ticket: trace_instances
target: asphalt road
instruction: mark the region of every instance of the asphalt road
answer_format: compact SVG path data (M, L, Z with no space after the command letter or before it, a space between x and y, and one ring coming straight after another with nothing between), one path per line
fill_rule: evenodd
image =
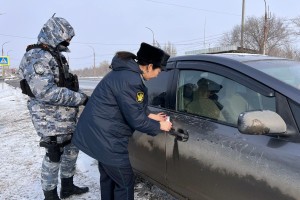
M19 89L20 85L20 79L7 79L9 80L5 80L5 84L6 83L12 86L17 88L18 87ZM92 94L93 90L94 89L81 89L83 92L89 96Z
M19 84L20 80L18 79L8 79L10 80L5 80L6 83L14 87L20 87L20 82Z

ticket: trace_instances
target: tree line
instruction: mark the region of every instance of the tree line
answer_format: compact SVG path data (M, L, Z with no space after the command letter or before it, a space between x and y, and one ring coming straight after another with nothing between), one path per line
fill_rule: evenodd
M110 68L110 63L107 61L102 61L98 66L92 67L87 67L82 69L72 70L72 72L80 77L98 77L106 75L111 69Z
M260 17L248 17L245 22L244 27L244 39L243 46L245 49L249 49L254 50L258 53L263 53L263 48L265 48L265 53L266 55L282 57L293 59L300 60L300 50L296 42L300 33L300 17L292 19L288 19L277 17L274 15L266 19L264 16ZM240 46L241 42L241 25L235 25L232 30L224 34L219 43L220 46L235 45Z

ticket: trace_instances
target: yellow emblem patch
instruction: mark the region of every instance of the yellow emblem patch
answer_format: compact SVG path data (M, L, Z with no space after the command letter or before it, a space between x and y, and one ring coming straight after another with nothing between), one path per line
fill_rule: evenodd
M136 100L138 103L142 103L144 99L144 93L142 92L137 92L136 99Z

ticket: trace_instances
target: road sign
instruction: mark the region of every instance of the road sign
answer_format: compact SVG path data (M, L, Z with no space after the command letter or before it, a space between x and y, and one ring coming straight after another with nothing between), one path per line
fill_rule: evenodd
M9 66L10 65L10 61L9 56L0 56L0 66Z

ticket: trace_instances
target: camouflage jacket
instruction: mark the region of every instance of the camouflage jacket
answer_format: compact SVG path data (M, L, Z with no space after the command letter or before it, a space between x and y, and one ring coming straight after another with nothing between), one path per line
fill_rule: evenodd
M77 119L78 110L78 106L83 104L87 97L85 94L80 91L76 92L64 87L58 87L59 75L59 66L55 58L51 54L51 53L40 48L34 48L25 53L19 67L19 74L21 79L26 79L31 90L35 97L28 100L28 108L30 112L34 126L37 131L38 135L42 137L66 134L70 134L74 132ZM74 31L70 24L63 18L51 17L43 27L38 37L38 44L45 44L57 50L62 58L63 56L62 51L68 51L67 47L61 45L60 43L66 40L71 39L74 35Z

